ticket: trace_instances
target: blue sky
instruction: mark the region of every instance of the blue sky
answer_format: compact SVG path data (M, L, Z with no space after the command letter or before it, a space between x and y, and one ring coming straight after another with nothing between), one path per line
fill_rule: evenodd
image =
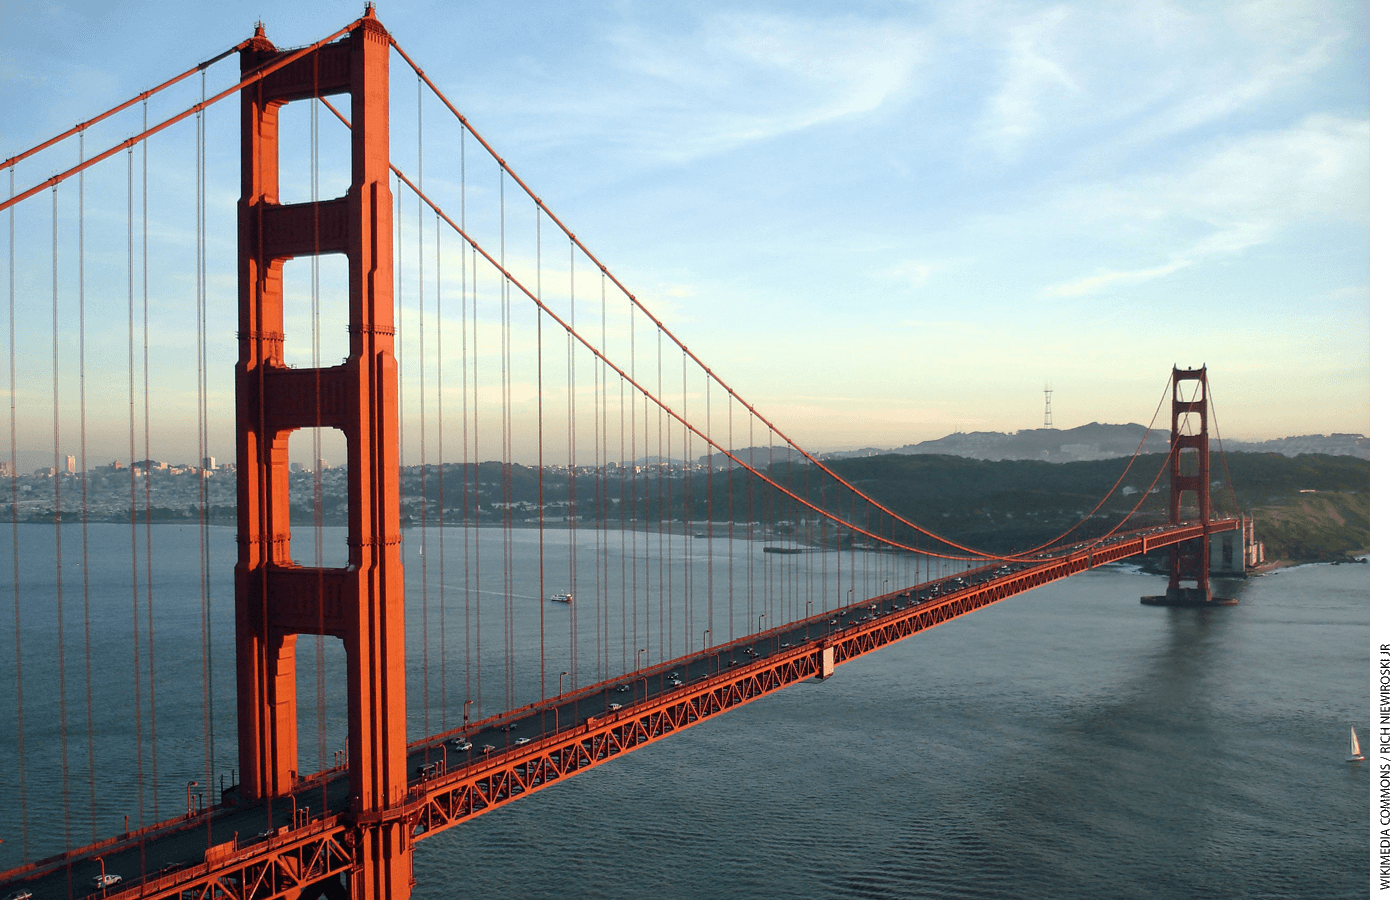
M1247 440L1332 431L1370 433L1369 14L1365 2L1199 3L542 3L490 5L381 2L377 15L484 135L575 232L714 370L811 450L895 446L962 431L1031 429L1042 424L1045 382L1053 385L1056 426L1148 420L1172 365L1208 365L1223 436ZM279 47L311 42L360 15L360 3L256 4L216 4L11 3L0 45L0 157L7 157L238 42L261 16ZM211 192L210 216L232 210L235 185ZM396 134L394 158L409 167L417 150ZM235 71L210 69L211 89Z

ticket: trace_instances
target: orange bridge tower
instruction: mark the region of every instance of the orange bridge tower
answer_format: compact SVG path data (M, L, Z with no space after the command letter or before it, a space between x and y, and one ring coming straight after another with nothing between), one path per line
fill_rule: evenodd
M1170 475L1170 522L1174 525L1186 524L1182 517L1183 495L1191 494L1202 532L1200 540L1172 544L1170 554L1167 602L1172 605L1194 605L1211 603L1212 599L1209 577L1210 555L1210 467L1206 369L1172 369L1172 415ZM1193 579L1197 585L1193 588L1182 588L1182 579ZM1182 386L1194 383L1190 396L1184 396Z
M392 212L389 161L389 36L370 7L345 38L326 44L245 87L241 92L242 194L238 207L239 357L236 374L238 501L238 561L235 573L239 742L242 791L250 799L286 794L297 782L295 641L298 634L339 637L347 655L350 791L357 863L350 895L360 898L406 898L412 885L409 840L403 816L407 790L403 583L399 519L397 370L394 352ZM343 432L347 447L348 563L343 569L296 566L290 554L289 435L297 429L331 427ZM282 105L347 94L351 129L351 183L345 197L286 205L279 201L278 116ZM290 369L284 360L283 267L293 257L342 254L348 267L349 345L341 366ZM241 53L244 78L283 55L259 29L254 40Z

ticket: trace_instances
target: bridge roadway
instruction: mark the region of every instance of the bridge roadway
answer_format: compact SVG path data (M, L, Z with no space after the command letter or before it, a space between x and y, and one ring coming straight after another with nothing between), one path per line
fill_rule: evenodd
M1060 547L1027 561L986 566L852 604L657 665L415 742L408 749L410 795L387 815L406 817L414 842L602 762L793 683L827 677L844 662L997 601L1085 570L1199 536L1199 524L1136 531L1101 543ZM205 897L297 897L306 886L353 868L353 807L344 766L311 777L292 795L209 810L0 873L0 899L28 890L36 900L105 894L92 883L101 870L122 877L121 883L105 890L108 898ZM1212 521L1211 534L1239 527L1236 518ZM458 738L471 742L469 751L452 748Z

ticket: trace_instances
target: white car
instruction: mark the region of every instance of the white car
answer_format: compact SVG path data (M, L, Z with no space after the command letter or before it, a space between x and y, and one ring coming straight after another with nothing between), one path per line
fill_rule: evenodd
M614 702L609 704L609 711L616 711L623 708L623 704Z
M452 744L452 749L457 752L466 752L472 750L473 743L464 739L460 739Z
M92 877L92 883L95 888L102 889L118 884L122 881L122 876L116 874L108 873Z
M515 740L514 743L517 747L523 745L530 743L531 739L528 737L520 737Z

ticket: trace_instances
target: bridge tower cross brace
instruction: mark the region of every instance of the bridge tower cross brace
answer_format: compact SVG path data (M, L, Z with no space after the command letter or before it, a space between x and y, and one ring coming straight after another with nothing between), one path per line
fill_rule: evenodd
M347 655L348 756L357 863L349 893L355 898L407 898L412 880L409 840L403 816L407 801L403 575L399 518L397 371L394 353L392 211L389 162L389 37L370 7L346 37L317 49L242 89L242 194L239 204L239 360L236 370L238 498L238 561L235 570L239 744L242 795L252 799L287 794L297 783L295 638L299 633L340 637ZM290 554L289 437L295 429L333 426L346 436L349 564L343 569L296 566ZM278 120L280 106L347 94L351 129L351 183L345 197L286 205L279 201ZM328 367L290 369L284 359L283 266L292 257L340 253L348 265L349 346L344 364ZM254 40L241 54L243 77L282 55L259 28Z
M1175 525L1185 524L1182 518L1182 498L1184 493L1193 493L1202 530L1201 540L1173 544L1170 553L1168 597L1181 599L1185 590L1197 601L1209 603L1212 599L1209 580L1210 538L1207 529L1210 519L1210 470L1206 367L1196 369L1172 369L1172 418L1170 476L1170 522ZM1182 579L1195 579L1195 590L1180 587ZM1191 394L1183 397L1181 385L1193 383Z

